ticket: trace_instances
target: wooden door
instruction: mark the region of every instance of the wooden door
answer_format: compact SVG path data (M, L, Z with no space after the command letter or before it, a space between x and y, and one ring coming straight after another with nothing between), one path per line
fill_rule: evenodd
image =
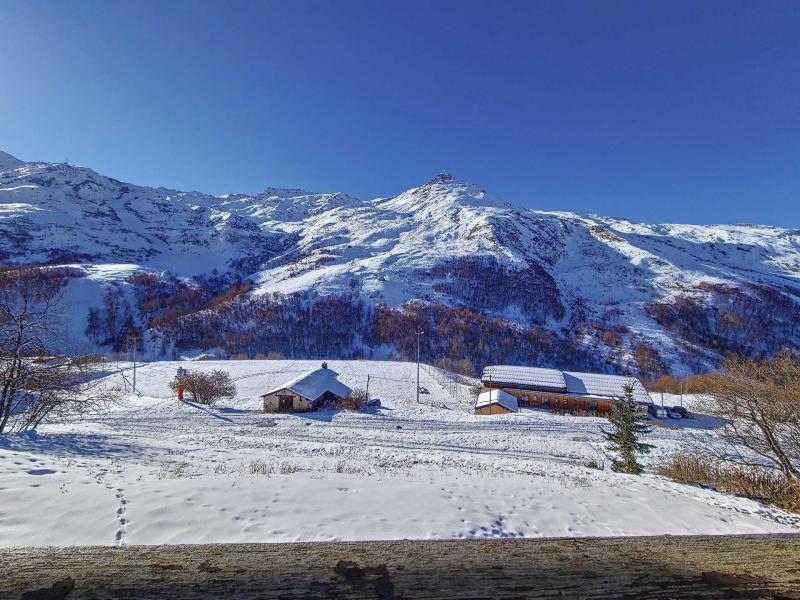
M292 412L293 408L293 396L289 396L281 395L279 398L279 404L278 408L279 412Z

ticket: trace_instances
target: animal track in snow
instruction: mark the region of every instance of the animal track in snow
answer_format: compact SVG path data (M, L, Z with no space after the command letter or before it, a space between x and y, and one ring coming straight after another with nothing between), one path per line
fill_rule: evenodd
M115 536L115 545L124 547L125 543L126 530L128 522L126 515L127 505L127 501L124 495L122 488L116 488L115 495L119 503L119 505L116 511L116 516L118 527ZM110 485L108 489L112 489Z

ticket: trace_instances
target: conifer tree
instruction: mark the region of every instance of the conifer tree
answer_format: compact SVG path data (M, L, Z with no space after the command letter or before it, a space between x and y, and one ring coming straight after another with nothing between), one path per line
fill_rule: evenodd
M616 398L613 403L609 421L613 427L613 431L602 431L606 438L610 442L611 450L618 454L619 458L613 461L612 470L619 472L640 475L643 469L636 459L636 455L648 453L653 446L639 441L641 436L650 432L650 428L644 424L644 420L637 411L633 395L634 389L632 384L628 384L623 387L624 396Z

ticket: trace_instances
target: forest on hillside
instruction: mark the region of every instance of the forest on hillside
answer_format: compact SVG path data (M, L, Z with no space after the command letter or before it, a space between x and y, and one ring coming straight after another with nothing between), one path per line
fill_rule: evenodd
M536 273L528 273L536 287L511 282L516 275L469 258L461 264L444 264L428 275L439 281L438 288L461 300L458 306L412 301L398 307L366 302L355 289L325 297L314 293L253 295L251 282L226 275L188 280L140 273L107 288L102 306L89 309L85 332L92 341L111 352L121 351L134 333L159 356L173 358L184 350L218 348L227 354L255 358L274 354L290 358L373 358L413 359L416 355L416 332L421 330L421 354L427 362L448 361L462 365L458 370L476 373L487 363L510 363L633 374L652 380L670 372L669 362L661 350L617 322L620 307L608 306L600 318L587 318L578 303L571 307L569 325L554 329L547 321L565 316L557 289ZM680 298L670 302L653 302L646 308L649 316L673 335L681 360L699 373L733 353L750 357L771 356L800 337L800 313L796 302L778 290L754 286L740 288L705 286L702 296ZM527 306L530 322L526 326L490 315L515 304Z

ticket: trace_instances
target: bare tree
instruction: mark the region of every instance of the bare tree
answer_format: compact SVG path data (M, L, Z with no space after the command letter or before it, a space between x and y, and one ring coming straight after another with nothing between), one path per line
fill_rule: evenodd
M202 404L211 405L220 399L234 397L236 393L236 387L229 373L222 370L215 370L208 372L194 372L185 374L180 381L183 385L186 392L190 394L193 401ZM179 383L176 379L169 383L170 390L176 391Z
M9 429L13 419L13 428L20 430L35 427L49 416L63 416L94 408L108 398L109 391L102 389L92 377L99 362L91 357L71 357L55 353L47 346L58 339L58 308L63 288L72 273L66 269L39 267L24 267L0 270L0 386L0 433Z
M764 361L733 358L728 360L721 371L708 376L708 386L703 398L701 410L725 420L724 437L735 446L744 447L758 457L758 461L737 455L736 460L759 467L766 467L780 471L788 482L797 484L800 479L800 358L785 349L771 360ZM717 454L719 459L731 457Z

